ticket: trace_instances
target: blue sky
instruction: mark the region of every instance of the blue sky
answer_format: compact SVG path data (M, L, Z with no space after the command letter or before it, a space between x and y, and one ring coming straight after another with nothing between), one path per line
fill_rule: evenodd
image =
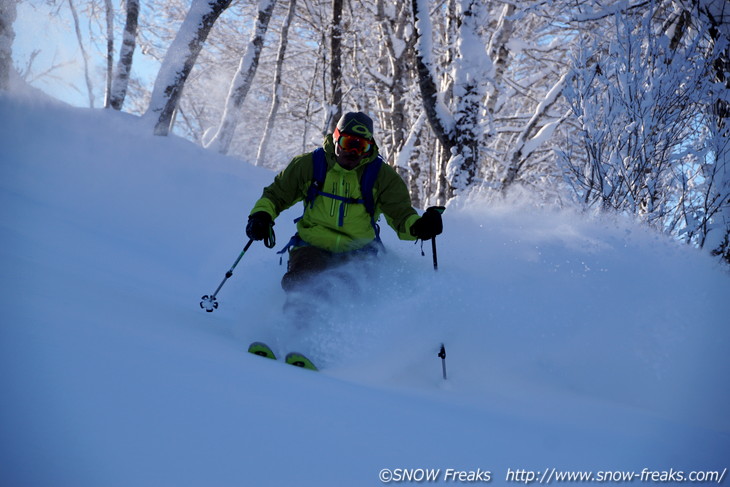
M46 75L32 81L32 85L55 97L75 106L89 107L89 99L84 78L84 63L75 33L73 19L67 2L63 2L60 7L49 7L44 1L30 0L18 4L17 18L14 24L15 38L13 45L13 55L15 66L21 71L25 70L34 50L39 52L33 62L31 74L36 76L48 70L54 65L59 67ZM105 45L96 44L89 42L88 28L90 23L79 11L85 46L90 58L90 69L96 108L103 106L104 98L104 53ZM139 76L141 68L148 74L150 87L157 69L157 63L139 49L135 51L133 74ZM115 63L118 56L121 36L117 35L115 39ZM118 33L123 25L115 24L115 29ZM115 1L115 8L119 8Z
M81 53L73 33L73 23L69 8L63 8L56 14L43 2L32 1L20 3L18 7L18 14L14 26L16 36L13 46L13 56L16 68L22 71L26 68L34 50L40 51L33 62L32 73L38 74L47 70L55 64L64 66L31 83L36 87L75 106L88 106L88 100L83 79L83 65Z

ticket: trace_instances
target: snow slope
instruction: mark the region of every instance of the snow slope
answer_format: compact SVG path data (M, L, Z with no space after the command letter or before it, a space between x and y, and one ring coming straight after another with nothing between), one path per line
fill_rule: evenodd
M490 472L491 484L502 485L518 469L542 474L553 469L588 471L689 471L730 468L729 301L730 279L709 257L626 221L539 208L520 195L499 207L473 199L452 203L445 215L446 233L438 239L440 271L432 270L430 248L397 241L387 227L383 231L388 251L381 266L347 269L322 278L341 296L340 308L322 310L323 322L305 331L294 331L281 314L280 264L274 252L254 244L219 294L220 309L207 314L198 307L201 295L212 293L245 244L244 221L251 205L274 174L204 150L178 138L156 138L135 117L110 111L75 109L45 99L1 96L0 250L2 270L0 345L0 486L380 486L380 470L406 468L441 469L437 484L471 483L445 478L445 469ZM324 369L315 374L244 353L249 341L268 339L283 353L292 347L305 349ZM281 245L292 234L299 206L278 219L276 229ZM438 346L446 343L449 381L442 381Z

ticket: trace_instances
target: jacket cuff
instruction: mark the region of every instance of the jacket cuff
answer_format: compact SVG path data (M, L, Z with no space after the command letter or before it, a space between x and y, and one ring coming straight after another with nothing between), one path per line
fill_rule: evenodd
M263 211L267 213L272 217L272 221L275 220L278 215L275 209L275 206L272 201L265 197L261 197L256 203L250 212L249 216L253 214L258 212Z
M406 219L404 231L399 233L399 238L402 240L417 240L417 237L411 235L410 231L412 226L420 217L418 214L414 213L415 214L411 215Z

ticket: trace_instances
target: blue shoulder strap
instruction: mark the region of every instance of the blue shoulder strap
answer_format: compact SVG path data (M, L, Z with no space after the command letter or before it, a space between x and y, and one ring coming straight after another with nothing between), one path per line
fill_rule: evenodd
M373 188L383 161L382 157L379 154L376 159L366 165L365 169L360 182L363 203L367 212L373 217L375 213L375 204Z
M313 177L305 199L306 204L312 207L314 199L321 193L324 183L326 177L327 167L324 148L320 147L313 152Z
M382 245L380 237L380 228L375 219L375 208L374 185L381 167L384 162L381 156L379 154L376 159L367 164L364 172L360 181L361 191L364 206L371 218L371 224L375 232L375 240Z

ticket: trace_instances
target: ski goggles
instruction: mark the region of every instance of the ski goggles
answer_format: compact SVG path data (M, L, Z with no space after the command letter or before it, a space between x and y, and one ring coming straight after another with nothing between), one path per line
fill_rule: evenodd
M344 133L340 133L339 129L336 128L333 135L334 139L341 149L347 152L352 152L358 155L363 155L371 150L373 142L367 139L353 135Z

